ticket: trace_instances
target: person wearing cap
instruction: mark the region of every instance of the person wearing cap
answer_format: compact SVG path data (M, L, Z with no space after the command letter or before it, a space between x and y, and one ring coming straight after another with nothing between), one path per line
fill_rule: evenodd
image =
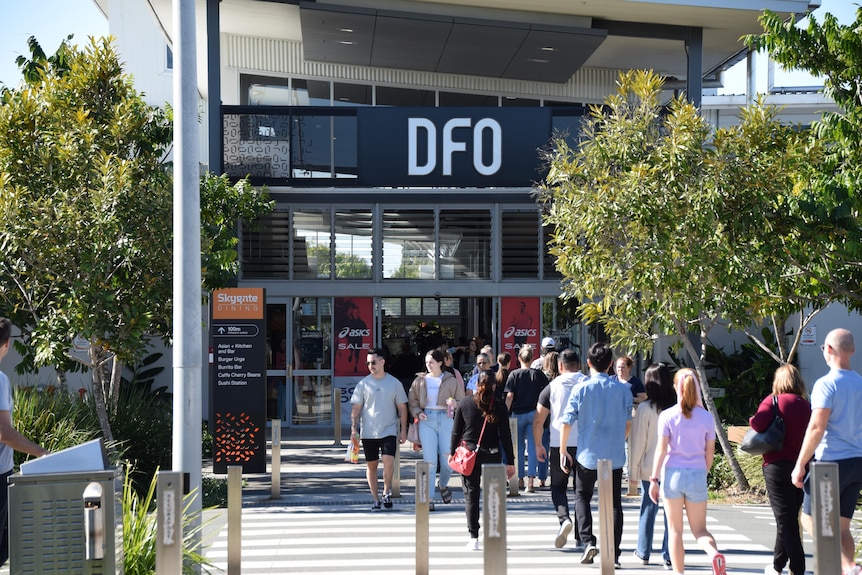
M544 357L551 351L555 351L556 347L556 343L553 337L544 337L541 343L541 356L533 361L530 366L533 370L534 369L542 370Z

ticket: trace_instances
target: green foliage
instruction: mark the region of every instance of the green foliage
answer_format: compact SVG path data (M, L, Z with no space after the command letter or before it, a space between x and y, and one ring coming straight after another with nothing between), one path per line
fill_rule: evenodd
M202 423L202 431L201 435L202 439L202 458L212 458L213 454L214 437L210 432L208 423L205 419Z
M136 491L130 478L134 473L131 467L127 465L123 486L122 510L123 514L123 537L124 571L125 575L151 575L155 573L156 559L157 518L154 512L157 477L153 477L146 491L142 495ZM195 566L202 566L205 573L210 571L206 568L212 566L200 552L200 547L195 543L195 539L203 526L189 527L192 519L189 513L191 496L186 496L183 512L183 573L189 575L196 573Z
M172 406L170 398L163 389L153 391L137 386L124 386L121 391L121 396L116 413L110 416L110 423L117 441L121 444L123 456L133 467L130 478L139 489L144 489L159 468L167 469L171 468L172 424Z
M154 353L145 357L137 364L130 366L123 366L128 373L122 379L123 386L135 385L150 392L157 376L163 372L164 368L160 366L151 367L163 357L163 353Z
M336 251L335 254L336 278L371 278L371 267L368 261L359 256L352 253L347 253ZM316 258L318 277L329 277L331 268L331 249L326 245L316 245L308 248L308 255Z
M227 507L228 488L227 479L223 477L207 476L203 476L201 487L203 496L202 499L202 508L219 507Z
M726 490L736 484L733 471L727 458L724 454L717 451L715 455L712 467L708 473L708 491L721 491Z
M92 407L81 401L77 396L49 386L40 391L33 387L13 387L14 408L13 419L15 428L26 437L34 440L51 452L62 450L96 438L100 435L98 422ZM25 454L16 451L14 455L16 467L30 457Z
M211 291L230 285L239 271L240 264L237 251L238 240L238 223L251 227L254 220L272 211L276 203L269 198L265 189L255 189L245 178L232 185L227 175L217 176L208 172L201 178L200 187L202 269L204 288Z
M823 160L814 166L816 171L809 186L798 190L794 202L788 204L788 214L811 238L806 249L788 251L787 257L804 270L811 284L826 284L856 308L862 305L862 275L858 263L862 257L862 227L858 224L862 201L862 100L859 95L862 82L862 9L857 8L854 22L842 26L830 13L824 13L821 24L809 16L807 25L798 26L794 20L784 22L773 12L765 10L760 19L765 33L746 37L745 41L750 48L767 50L773 60L789 68L807 71L823 79L825 95L833 99L840 109L838 113L827 113L811 126L824 148Z

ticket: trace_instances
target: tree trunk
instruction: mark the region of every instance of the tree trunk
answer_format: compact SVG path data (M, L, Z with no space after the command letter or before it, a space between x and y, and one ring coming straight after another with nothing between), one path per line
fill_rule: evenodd
M101 346L91 342L89 353L92 368L92 387L97 417L99 422L106 445L110 447L114 444L114 440L109 421L106 403L105 393L105 389L103 385L104 373L103 371L104 363L107 360L105 351Z
M110 389L110 399L111 413L116 417L120 396L121 377L123 364L115 354L113 360L113 366L111 374Z
M725 429L722 423L710 392L704 362L707 332L701 332L702 350L698 353L687 334L682 334L684 346L695 363L695 369L700 379L702 396L705 402L707 409L713 417L716 433L719 443L730 466L739 487L742 491L750 491L750 486L740 466L732 445L729 440Z

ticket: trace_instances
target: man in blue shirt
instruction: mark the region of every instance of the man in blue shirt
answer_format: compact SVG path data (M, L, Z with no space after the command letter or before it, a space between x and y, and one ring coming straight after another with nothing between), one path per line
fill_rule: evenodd
M619 568L620 546L623 524L621 493L622 470L625 463L625 440L631 424L632 395L628 389L611 380L608 373L613 357L613 351L607 343L599 342L590 347L587 363L592 377L572 391L561 421L560 444L566 445L573 426L577 421L578 447L575 465L575 510L580 538L585 546L580 563L591 564L598 551L593 533L590 503L598 476L598 461L603 459L610 460L613 472L614 546L615 566ZM559 465L567 474L573 463L567 451L561 449Z

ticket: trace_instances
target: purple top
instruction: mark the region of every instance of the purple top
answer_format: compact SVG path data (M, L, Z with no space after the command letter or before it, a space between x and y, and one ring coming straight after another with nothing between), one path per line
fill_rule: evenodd
M700 406L695 406L689 418L685 418L679 404L666 408L659 416L657 432L659 437L669 436L668 454L663 465L667 468L706 469L706 459L705 455L707 441L715 440L715 431L713 419L707 410Z

